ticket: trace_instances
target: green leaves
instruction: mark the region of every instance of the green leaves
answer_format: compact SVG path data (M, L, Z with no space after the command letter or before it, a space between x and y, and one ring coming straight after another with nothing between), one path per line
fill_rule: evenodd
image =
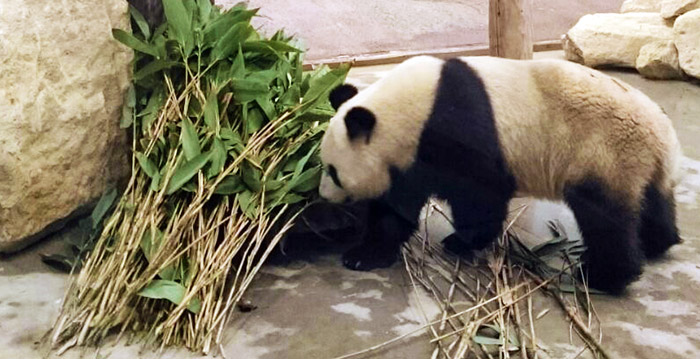
M144 288L138 293L140 296L155 299L166 299L174 304L179 305L183 300L186 293L186 289L182 284L169 280L153 280ZM201 309L201 303L197 298L193 298L187 305L187 309L191 312L197 314Z
M99 225L112 206L115 200L117 195L117 191L114 187L105 192L98 202L93 211L91 215L92 223L92 228L96 229Z
M239 49L241 43L249 37L254 31L249 23L239 23L228 29L228 31L217 42L212 51L212 56L215 61L223 59L230 56Z
M179 189L195 176L199 170L203 168L212 156L212 152L208 152L206 153L197 155L189 161L187 161L175 171L167 186L166 193L168 195L172 194Z
M342 64L338 67L325 73L319 72L317 76L311 76L310 81L309 79L310 87L303 96L303 102L307 104L313 103L321 99L327 100L328 92L339 85L344 81L346 75L350 68L350 64Z
M213 193L223 195L228 195L235 194L244 190L245 186L239 177L235 175L229 175L221 181Z
M133 6L129 5L129 11L132 18L138 27L140 31L147 40L151 35L149 26L143 15L138 12Z
M82 266L82 262L87 255L93 248L97 239L101 235L104 220L114 209L118 193L115 188L108 188L103 194L97 203L90 216L81 219L78 223L77 230L72 230L66 243L66 249L61 253L56 253L48 255L44 254L41 255L42 261L46 264L54 268L64 272L69 272L73 269L79 270Z
M189 281L196 276L195 260L187 257L189 250L175 256L173 250L191 245L190 232L177 234L173 232L193 201L202 201L197 210L203 214L224 209L234 217L239 216L256 233L255 226L269 224L283 207L297 211L314 198L321 174L318 144L333 111L327 100L328 92L343 80L350 66L342 66L333 70L323 67L313 72L303 72L302 54L297 43L280 31L268 38L258 33L249 21L257 12L239 4L222 13L207 0L163 0L166 23L155 29L150 29L142 16L132 9L135 35L114 29L114 38L135 50L133 85L124 107L122 127L132 127L134 136L133 160L138 163L136 191L161 201L152 210L161 211L142 233L139 258L158 270L157 277L139 292L140 296L181 304L191 287ZM191 312L200 311L199 299L194 298L186 305ZM63 258L48 258L61 266ZM207 233L208 229L198 228L197 234ZM101 209L95 216L103 216Z
M114 38L125 45L135 50L148 54L152 56L157 57L157 52L150 46L144 42L138 39L132 35L120 29L113 29L112 32Z
M211 131L218 133L220 127L219 110L217 97L217 93L212 90L207 97L206 102L204 108L204 121Z
M193 124L188 117L184 117L181 123L182 124L181 141L184 152L186 157L188 161L190 161L197 156L201 154L201 150L198 136Z
M191 52L194 46L194 40L192 30L192 14L185 6L184 2L191 2L191 0L163 0L163 7L165 16L167 20L169 31L178 42L185 56L188 56Z

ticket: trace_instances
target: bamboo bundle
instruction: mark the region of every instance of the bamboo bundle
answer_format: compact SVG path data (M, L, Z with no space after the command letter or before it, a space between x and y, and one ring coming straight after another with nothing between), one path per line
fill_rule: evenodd
M346 65L333 70L324 67L310 73L302 72L302 52L294 40L279 32L267 39L254 30L249 21L257 12L240 5L222 13L207 0L163 0L166 22L152 32L143 17L132 9L135 28L134 35L114 29L114 38L136 50L133 84L121 124L133 132L132 177L95 242L92 251L69 288L53 334L53 345L62 345L60 352L72 346L98 343L111 333L148 333L146 337L162 345L182 345L208 353L221 342L221 331L235 306L264 261L299 212L314 198L322 170L318 156L319 140L333 111L327 100L327 92L343 81L348 69Z

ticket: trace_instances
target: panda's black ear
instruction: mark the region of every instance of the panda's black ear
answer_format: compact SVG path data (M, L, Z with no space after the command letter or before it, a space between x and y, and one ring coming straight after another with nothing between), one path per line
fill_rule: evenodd
M365 138L365 142L369 143L376 121L374 114L370 111L361 107L354 107L348 111L344 119L347 130L348 138L352 141L359 138Z
M349 84L344 84L337 87L330 92L329 97L332 107L336 110L345 102L354 96L358 93L358 89L354 86Z

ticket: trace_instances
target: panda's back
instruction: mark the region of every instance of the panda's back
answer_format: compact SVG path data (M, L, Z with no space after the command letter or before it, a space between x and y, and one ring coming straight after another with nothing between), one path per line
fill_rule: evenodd
M639 91L624 83L602 73L571 62L556 60L512 60L488 57L460 58L479 75L488 94L504 158L515 178L518 189L521 193L543 198L560 199L566 185L592 177L608 182L612 186L624 186L635 180L648 181L658 166L675 157L677 142L670 121L656 104Z

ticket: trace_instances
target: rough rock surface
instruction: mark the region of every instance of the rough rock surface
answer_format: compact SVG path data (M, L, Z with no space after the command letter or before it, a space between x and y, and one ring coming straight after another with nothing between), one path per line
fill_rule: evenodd
M700 0L662 0L661 3L660 13L662 17L668 19L676 17L685 13L692 10L700 8Z
M621 6L620 11L621 13L636 12L659 12L661 7L661 0L625 0Z
M108 184L128 174L126 133L118 125L125 92L130 82L132 52L112 38L111 29L116 27L127 29L129 25L128 6L125 0L79 0L61 1L49 6L45 1L3 0L0 6L0 115L0 252L12 251L27 245L47 232L60 221L100 196Z
M644 77L655 79L682 79L683 73L679 66L678 55L676 48L673 41L656 41L643 46L640 50L639 55L636 61L636 68Z
M678 17L674 24L674 42L678 50L679 61L681 69L687 74L696 78L700 78L700 8L684 14Z
M583 16L574 27L569 30L563 39L563 46L567 59L591 66L611 65L629 67L634 67L640 50L644 45L657 41L667 41L673 39L673 28L662 18L656 13L638 13L610 14L595 14Z

